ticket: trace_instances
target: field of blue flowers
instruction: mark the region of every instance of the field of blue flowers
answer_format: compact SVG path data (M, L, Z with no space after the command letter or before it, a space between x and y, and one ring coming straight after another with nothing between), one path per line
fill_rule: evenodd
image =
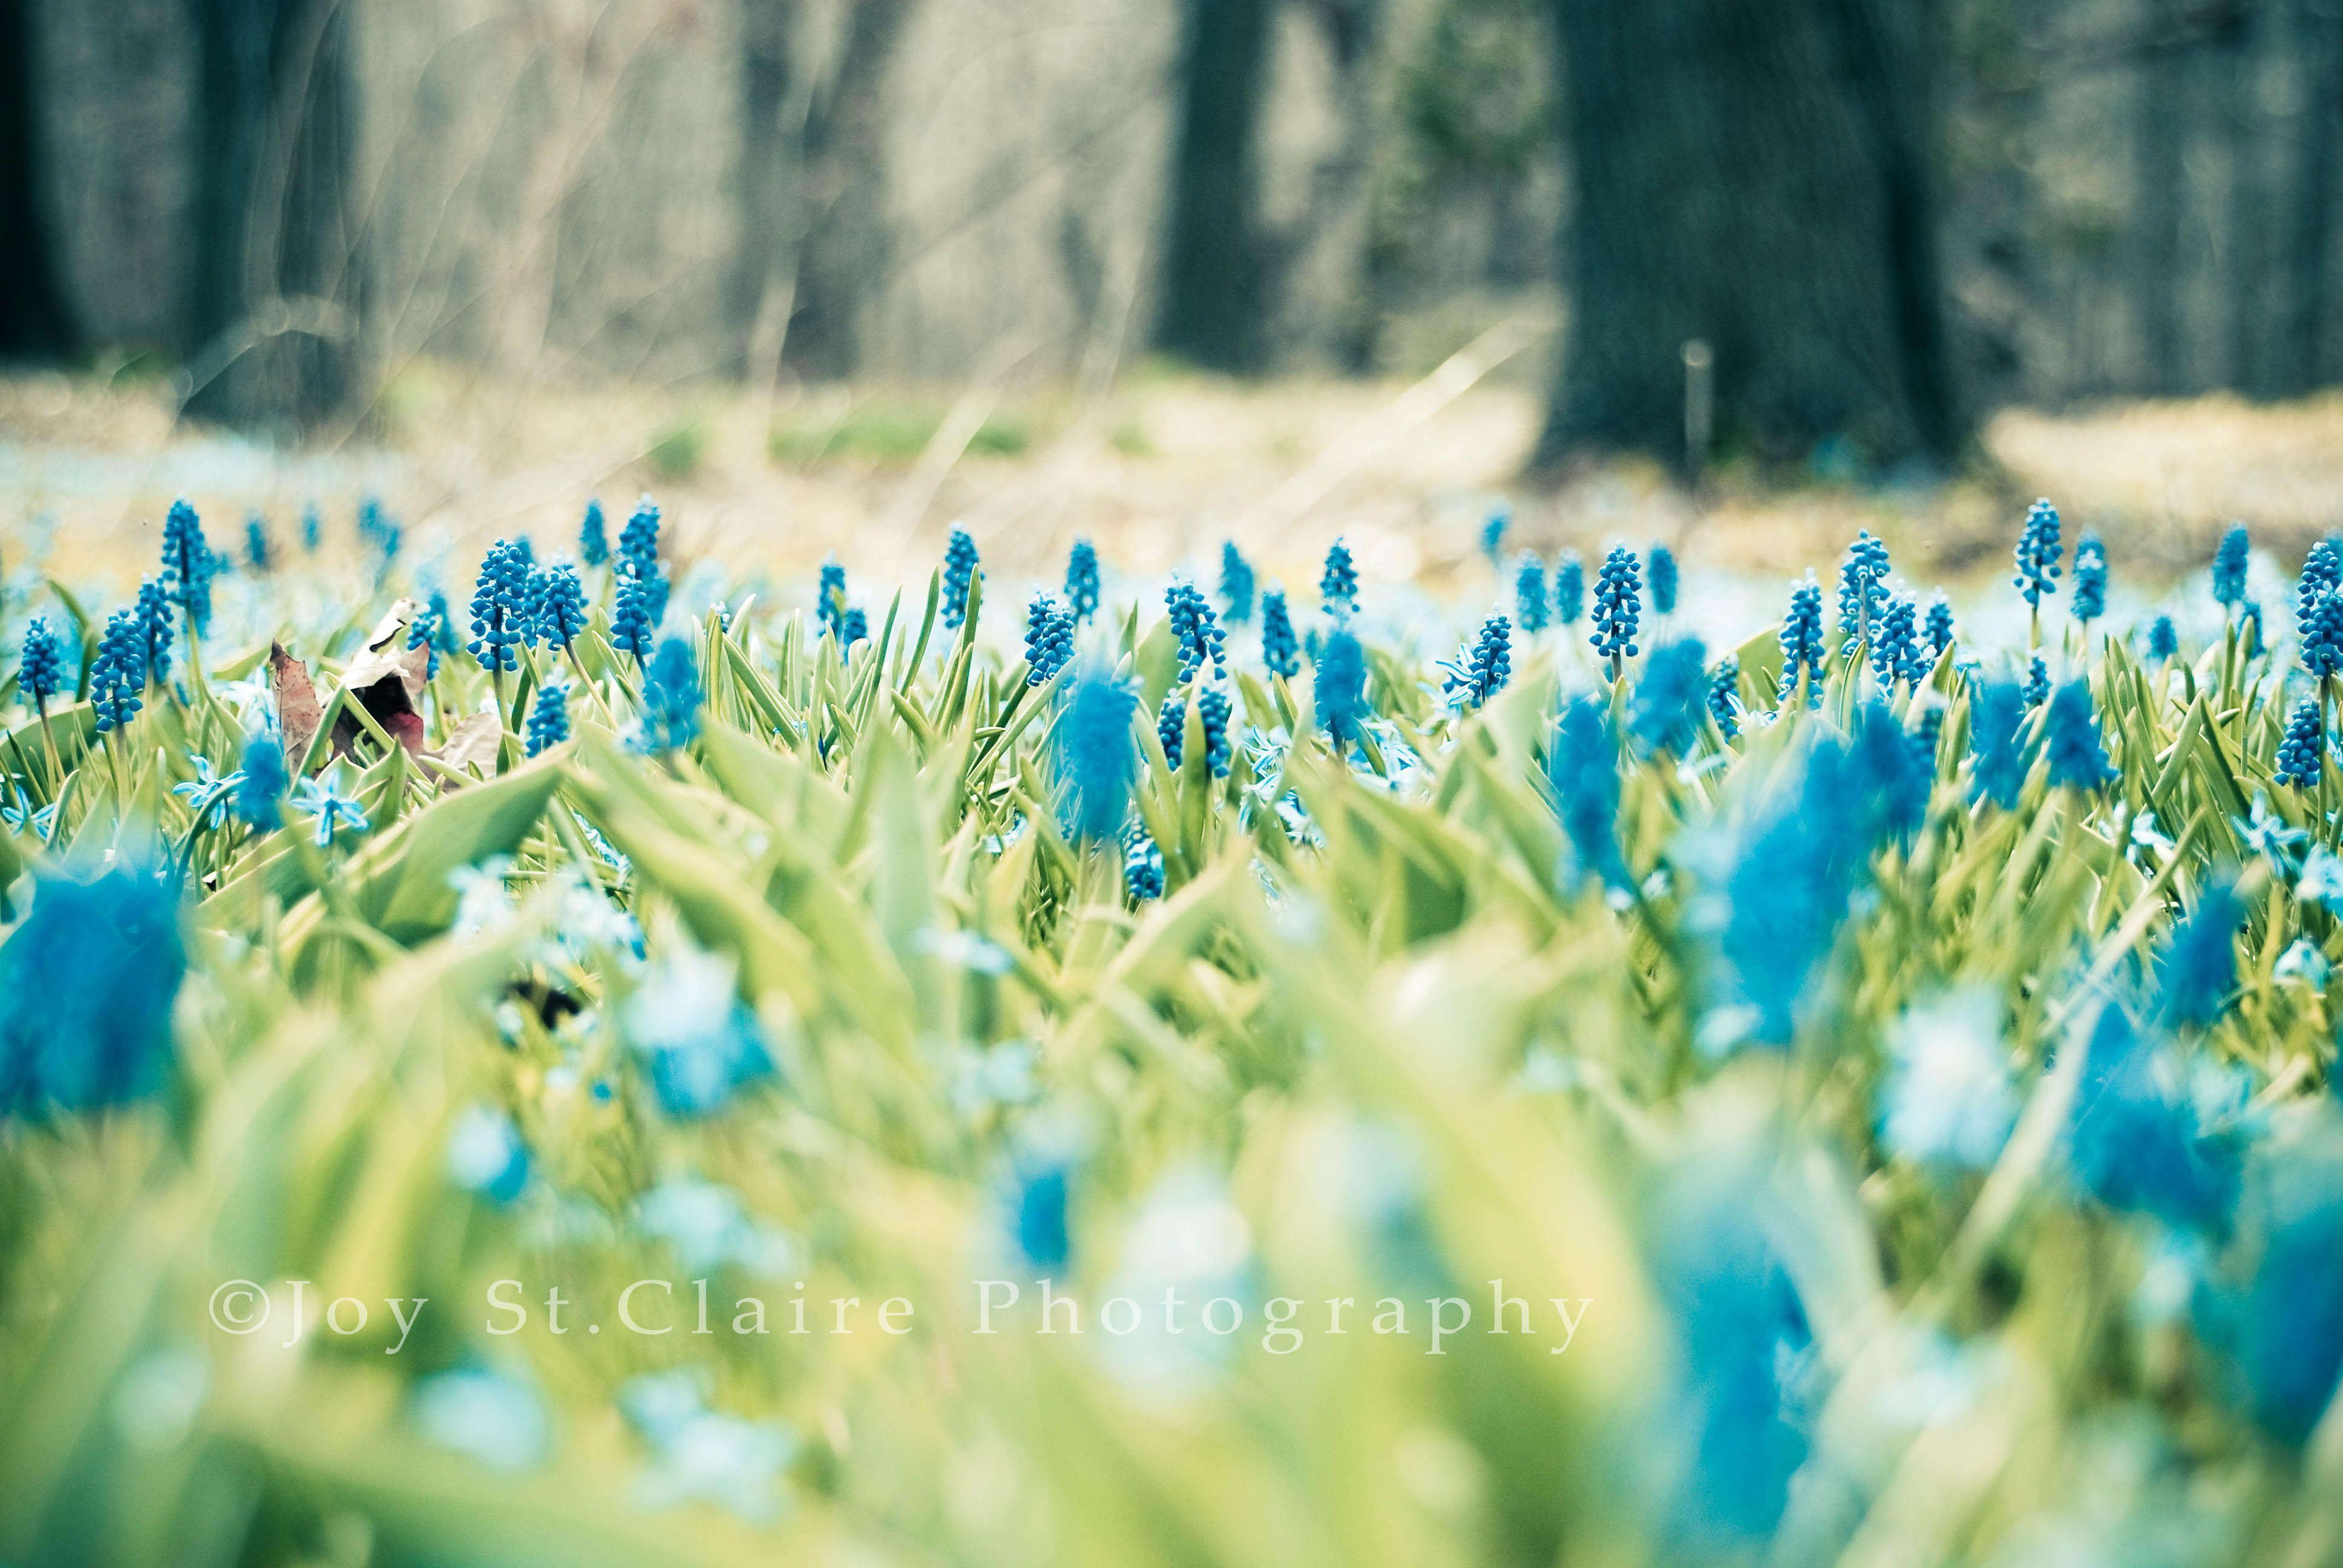
M1549 560L1486 540L1503 608L1449 648L1395 634L1339 539L1312 593L1279 591L1232 547L1199 580L1123 584L1086 542L1028 602L994 600L976 541L960 530L926 583L873 596L833 565L806 602L776 603L704 562L688 594L649 498L619 525L592 503L574 540L498 540L466 594L381 506L235 534L174 506L156 570L116 607L84 602L27 558L7 560L0 704L0 1563L210 1565L442 1563L1393 1564L2335 1563L2343 1550L2343 1131L2328 979L2343 949L2337 760L2343 557L2318 544L2288 606L2254 602L2242 528L2164 612L2110 625L2108 550L2038 502L2016 527L2016 639L1971 642L1945 598L1920 599L1868 533L1745 646L1704 648L1664 547Z

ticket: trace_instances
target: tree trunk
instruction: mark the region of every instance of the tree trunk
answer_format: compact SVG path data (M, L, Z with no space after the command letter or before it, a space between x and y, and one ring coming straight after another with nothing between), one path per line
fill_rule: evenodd
M1952 385L1938 266L1929 76L1933 5L1867 0L1554 0L1574 207L1564 241L1570 312L1561 370L1538 457L1548 464L1581 448L1639 450L1686 464L1685 345L1698 339L1711 346L1715 429L1771 458L1800 457L1825 437L1849 436L1878 459L1953 457L1966 438Z
M186 327L192 381L187 413L226 422L312 427L349 410L363 395L363 282L357 246L359 219L351 186L357 131L349 30L341 0L196 0L199 63L196 108L197 173Z
M36 95L45 79L34 64L29 0L0 0L0 233L9 236L0 246L0 358L46 360L65 357L78 348L80 334L62 288L55 227L45 199L47 187Z
M2129 285L2134 305L2141 391L2152 396L2173 396L2186 390L2180 301L2182 231L2185 213L2185 149L2188 112L2188 75L2178 0L2144 0L2145 20L2136 141Z
M799 117L789 113L797 85L799 0L741 0L740 145L734 177L739 228L727 304L730 367L736 376L753 379L771 375L789 305L776 294L787 288L786 262L798 252L801 225L796 203L801 176Z
M917 6L917 0L855 0L836 70L807 119L803 137L803 185L807 220L799 252L786 357L807 376L837 379L861 368L864 357L860 316L890 266L894 236L888 208L886 133L890 118L884 95L885 79Z
M1266 355L1265 249L1259 210L1259 132L1269 64L1272 0L1187 0L1161 303L1156 337L1158 347L1201 367L1236 374L1258 370Z
M2334 0L2294 0L2295 52L2305 78L2291 184L2282 230L2284 251L2283 320L2277 390L2296 395L2310 392L2327 382L2330 362L2325 356L2326 339L2334 327L2333 271L2334 216L2339 140L2343 140L2343 12Z
M2266 192L2270 125L2259 94L2261 0L2227 0L2215 17L2214 88L2218 122L2227 146L2228 208L2221 247L2226 294L2226 386L2253 397L2268 394L2269 377L2262 335L2270 280L2265 234L2268 226Z

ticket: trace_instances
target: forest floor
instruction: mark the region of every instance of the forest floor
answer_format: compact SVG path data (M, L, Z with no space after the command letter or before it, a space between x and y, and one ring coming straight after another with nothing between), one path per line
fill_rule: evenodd
M39 375L0 377L0 538L53 518L57 570L97 581L131 578L151 556L162 509L184 491L213 516L216 544L241 537L241 511L257 507L287 541L302 504L315 498L343 541L357 498L377 493L422 543L463 563L499 533L566 539L588 495L600 494L617 526L640 489L658 495L685 557L712 548L794 579L833 551L858 575L900 582L923 578L950 523L965 521L994 569L1015 580L1052 578L1071 538L1086 534L1125 572L1207 571L1222 538L1236 538L1273 578L1306 587L1329 538L1346 536L1369 581L1413 581L1438 598L1487 593L1480 525L1500 496L1516 515L1507 547L1598 548L1612 538L1669 540L1706 569L1768 584L1833 560L1858 527L1882 533L1915 582L1978 585L1999 574L2023 504L2038 493L2056 499L2074 530L2100 529L2121 574L2157 582L2200 566L2232 518L2253 525L2258 544L2285 560L2343 522L2343 395L2271 407L2220 398L1996 417L1975 472L1946 484L1880 483L1815 475L1789 486L1722 473L1693 497L1648 467L1613 463L1540 488L1518 477L1540 413L1534 387L1457 375L1408 385L1284 381L1248 386L1141 373L1102 394L834 390L773 401L723 389L525 387L431 368L406 373L387 389L366 434L290 452L176 424L170 390L160 382Z

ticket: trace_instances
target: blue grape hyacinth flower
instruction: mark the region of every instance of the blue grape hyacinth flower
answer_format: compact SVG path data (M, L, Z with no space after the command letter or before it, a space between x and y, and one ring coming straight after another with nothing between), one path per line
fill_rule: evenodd
M1624 547L1614 547L1609 552L1598 576L1595 588L1591 644L1599 656L1610 661L1615 677L1624 658L1634 657L1639 651L1634 640L1641 613L1641 568L1634 555Z
M1955 620L1949 602L1941 590L1933 594L1926 611L1923 638L1927 663L1932 667L1941 660L1945 653L1953 646L1956 637Z
M96 730L100 736L127 725L142 709L141 694L146 688L145 637L135 609L122 609L111 614L90 677L91 702L96 716Z
M2085 627L2105 616L2108 572L2105 546L2096 533L2086 533L2077 543L2073 559L2073 592L2071 612L2075 619Z
M1867 641L1876 627L1891 565L1887 548L1883 540L1864 528L1851 544L1840 571L1836 607L1842 644L1849 647Z
M1198 693L1197 710L1208 770L1216 779L1226 778L1232 756L1229 731L1232 709L1232 700L1225 684L1216 680L1206 684Z
M568 706L568 688L557 682L548 682L538 687L527 720L524 749L526 757L534 758L570 739L571 727Z
M22 1120L101 1111L150 1098L162 1089L170 1070L172 1009L187 966L176 884L144 865L124 863L85 879L62 875L37 878L30 913L0 946L0 1119Z
M644 684L641 740L645 750L661 755L690 744L699 733L699 713L703 699L697 660L690 642L681 636L664 637L649 668Z
M2318 785L2323 765L2324 741L2322 715L2319 701L2315 697L2300 699L2289 714L2277 754L2274 774L2278 780L2300 789L2313 789Z
M254 831L272 830L282 823L282 804L289 781L281 737L272 730L262 730L253 735L245 746L237 776L240 780L232 806L236 818Z
M2245 525L2233 524L2224 534L2217 546L2211 569L2212 592L2216 601L2227 609L2234 609L2245 600L2250 548L2249 536Z
M1547 754L1546 779L1571 853L1566 875L1573 887L1593 880L1614 888L1627 881L1617 839L1617 819L1621 800L1621 749L1613 726L1609 703L1593 694L1583 694L1567 701L1557 719Z
M1493 614L1485 619L1475 640L1462 650L1458 658L1449 663L1445 691L1464 709L1482 707L1506 684L1511 675L1510 623L1503 614Z
M19 690L38 709L45 710L45 704L64 690L66 675L61 643L45 617L35 616L29 622L23 640L19 669Z
M1534 636L1544 629L1549 623L1550 603L1547 576L1543 560L1534 553L1524 552L1517 563L1514 580L1515 620L1525 636Z
M210 622L213 606L212 587L218 565L205 538L199 516L184 498L175 501L167 513L163 534L162 573L170 598L186 616L192 628L198 633Z
M1126 853L1124 864L1125 889L1134 902L1161 898L1165 890L1165 869L1160 849L1151 837L1142 833L1135 834Z
M589 498L582 515L579 531L579 558L587 568L603 565L610 558L604 508L598 498Z
M300 537L303 549L306 554L314 556L323 545L323 516L314 500L304 504L301 516Z
M1169 768L1175 772L1181 768L1184 754L1184 743L1188 706L1185 688L1176 684L1167 694L1158 712L1156 723L1157 735Z
M1575 627L1584 613L1585 583L1584 565L1577 552L1566 552L1558 558L1554 574L1554 622L1565 629Z
M2150 625L2147 636L2148 658L2158 662L2168 661L2178 655L2179 640L2174 622L2168 615L2157 615Z
M1785 709L1803 680L1805 685L1809 708L1818 702L1825 677L1825 651L1821 588L1811 577L1793 588L1789 607L1778 636L1783 656L1781 706Z
M2006 810L2016 809L2029 768L2020 743L2020 728L2026 709L2019 687L2006 681L1973 685L1970 700L1970 739L1973 754L1972 789L1977 800L1988 800Z
M1882 687L1891 689L1900 680L1916 688L1930 668L1922 652L1916 630L1917 608L1909 598L1890 592L1883 598L1874 627L1870 652L1871 669Z
M1088 538L1077 538L1071 546L1065 573L1063 588L1070 613L1077 623L1089 622L1094 616L1100 601L1101 588L1101 572L1095 548Z
M2162 1016L2170 1028L2209 1028L2226 1012L2237 979L2236 936L2247 915L2231 882L2222 880L2207 885L2190 916L2179 924L2160 964Z
M2314 599L2299 628L2299 661L2306 673L2323 683L2343 672L2343 589L2322 592Z
M847 580L845 569L834 556L823 561L820 568L815 610L817 620L823 632L834 640L842 640L843 620L847 604Z
M273 568L274 550L265 518L257 512L247 513L246 521L245 553L246 564L254 572L266 574Z
M1055 600L1046 593L1037 592L1028 608L1024 646L1029 667L1026 682L1029 687L1041 687L1057 675L1072 658L1075 621L1071 613L1061 613Z
M979 554L973 537L963 528L956 526L950 532L941 571L940 598L941 618L946 628L958 629L965 623L979 568Z
M1346 629L1336 629L1321 647L1314 669L1315 708L1318 723L1340 752L1357 738L1368 711L1365 690L1367 670L1364 650L1359 640Z
M1709 697L1710 684L1704 646L1697 638L1682 638L1655 648L1630 699L1628 722L1631 734L1649 751L1682 754L1696 739Z
M2061 574L2061 519L2056 508L2045 498L2029 507L2015 551L2016 575L2013 581L2030 608L2037 611L2043 596L2056 593L2056 581Z
M1264 667L1272 673L1290 679L1298 675L1301 665L1300 648L1291 620L1284 592L1271 589L1261 596L1262 657Z
M1177 581L1167 588L1164 597L1171 626L1177 643L1180 676L1184 679L1193 678L1208 661L1216 671L1225 664L1224 633L1202 591L1192 584Z
M1648 548L1646 581L1654 615L1664 617L1672 615L1675 608L1678 595L1679 577L1677 561L1672 551L1664 544L1654 543Z
M1711 669L1706 700L1708 712L1725 739L1731 741L1739 736L1742 708L1739 696L1740 665L1737 656L1726 653Z
M2310 548L2298 579L2295 606L2298 628L2308 622L2311 608L2320 597L2343 586L2343 554L2338 554L2337 541L2330 538L2318 540Z
M1357 609L1358 579L1352 554L1343 539L1338 537L1330 545L1325 557L1320 581L1322 602L1326 612L1339 619L1347 618Z
M1226 618L1231 625L1242 625L1251 620L1255 602L1255 575L1252 568L1232 541L1224 541L1222 551L1218 587Z
M588 612L583 588L574 565L559 560L538 574L533 586L538 615L538 635L548 645L574 652L574 640L584 633L588 624Z
M1138 772L1139 752L1131 727L1139 698L1107 673L1091 669L1075 678L1057 729L1056 759L1064 804L1064 825L1069 834L1080 841L1095 844L1118 842L1130 810L1131 792Z
M2061 685L2051 700L2044 732L2049 779L2053 787L2068 786L2084 790L2097 790L2114 779L2116 773L2102 748L2098 724L2089 684L2078 678Z
M174 609L166 586L159 578L149 577L141 581L136 606L145 647L145 656L149 683L162 686L169 681L176 633Z
M2172 1226L2217 1232L2226 1229L2238 1195L2240 1175L2236 1147L2226 1139L2207 1136L2196 1107L2169 1053L2139 1034L2119 1005L2110 1002L2100 1014L2083 1048L2087 1052L2077 1082L2066 1139L2068 1166L2080 1190L2104 1206L2119 1212L2153 1214Z

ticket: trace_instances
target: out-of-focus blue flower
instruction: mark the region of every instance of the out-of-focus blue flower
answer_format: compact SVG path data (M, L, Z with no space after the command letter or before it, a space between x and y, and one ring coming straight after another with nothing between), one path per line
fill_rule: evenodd
M296 787L293 800L295 808L315 816L315 842L319 849L327 848L343 829L363 834L370 825L360 802L353 795L344 792L334 779L324 776L301 779Z
M1057 757L1061 785L1064 791L1064 823L1069 833L1083 842L1108 843L1118 839L1129 811L1131 790L1137 773L1139 754L1131 727L1139 698L1107 673L1091 669L1076 678L1058 727Z
M319 508L314 501L304 503L301 516L300 535L303 551L314 556L322 546L323 518Z
M500 1109L477 1102L459 1113L450 1128L447 1153L449 1175L458 1186L499 1206L516 1201L527 1186L531 1163L528 1148L511 1117Z
M2149 658L2158 661L2169 660L2178 654L2179 643L2176 627L2169 615L2158 615L2150 625L2147 639Z
M1070 613L1078 623L1089 621L1094 616L1100 601L1100 567L1094 546L1088 538L1077 538L1070 549L1063 587Z
M1357 608L1358 582L1353 557L1343 539L1338 538L1331 543L1325 557L1320 582L1322 607L1328 614L1339 619L1347 618Z
M1224 541L1222 551L1218 587L1227 620L1233 625L1242 625L1252 618L1255 598L1255 575L1252 568L1232 541Z
M843 616L847 606L847 580L845 569L834 556L823 561L820 568L815 610L818 623L834 640L841 638Z
M1812 577L1793 588L1788 611L1778 634L1783 655L1781 705L1786 709L1802 678L1807 683L1809 707L1818 700L1825 675L1821 588Z
M1511 678L1510 623L1503 614L1493 614L1485 619L1474 642L1462 650L1459 658L1449 665L1445 690L1467 709L1483 706Z
M1932 702L1921 707L1916 717L1910 738L1912 754L1931 788L1936 775L1945 710L1943 704Z
M639 1483L637 1502L646 1509L658 1510L693 1501L714 1504L751 1523L770 1523L783 1509L778 1476L795 1456L799 1443L789 1427L779 1422L755 1422L702 1407L685 1373L637 1378L619 1390L619 1406L650 1442L656 1454ZM682 1384L689 1400L647 1395L646 1384Z
M31 618L24 637L19 671L19 689L25 699L40 708L65 689L65 671L60 642L45 617L36 616Z
M0 947L0 1119L97 1111L146 1098L162 1089L171 1053L171 1012L186 966L175 887L143 867L117 866L85 880L45 876L37 879L30 913Z
M2306 672L2321 682L2343 672L2343 591L2331 590L2319 595L2310 605L2309 612L2299 627L2301 664Z
M1989 995L1964 992L1908 1010L1889 1030L1890 1070L1881 1097L1880 1136L1885 1146L1898 1156L1922 1165L1972 1171L1985 1171L1997 1159L2017 1118L2018 1103L2006 1048L1998 1031L2000 1007Z
M2037 610L2043 596L2056 593L2062 552L2061 520L2057 510L2046 498L2038 499L2028 508L2015 551L2016 572L2013 581L2030 608Z
M253 571L266 574L272 568L273 548L264 518L258 512L248 512L246 518L245 550L246 564Z
M2227 1351L2256 1421L2280 1442L2298 1448L2308 1443L2331 1403L2343 1372L2343 1151L2335 1147L2331 1130L2321 1128L2313 1135L2263 1151L2256 1160L2239 1219L2243 1253L2252 1261L2241 1289L2206 1292L2199 1298L2206 1338Z
M1709 714L1726 740L1732 740L1739 735L1741 709L1739 695L1740 665L1736 655L1727 653L1711 669L1706 702Z
M2161 963L2161 1007L2163 1019L2172 1028L2209 1027L2224 1014L2237 979L2236 935L2247 914L2230 882L2222 879L2207 885L2194 911L2177 928Z
M1857 869L1871 848L1867 832L1850 826L1845 809L1847 760L1835 739L1816 739L1795 776L1777 786L1744 825L1725 881L1720 950L1737 1013L1725 1015L1745 1038L1767 1046L1787 1046L1795 1037L1797 1017L1838 937Z
M2051 683L2046 662L2037 654L2030 658L2022 690L2024 704L2027 709L2037 708L2049 699L2051 695Z
M268 831L280 825L283 798L289 783L281 739L274 731L261 730L248 739L243 752L234 808L237 819L255 830Z
M1664 617L1673 614L1677 601L1679 577L1677 563L1673 552L1664 544L1654 543L1650 548L1647 558L1647 584L1654 615Z
M647 673L643 688L642 745L649 753L662 754L690 744L699 732L699 713L702 699L698 664L689 641L681 636L665 637Z
M2027 773L2027 761L2019 739L2025 705L2019 687L2005 681L1972 684L1970 706L1970 738L1973 755L1972 792L1978 800L1989 800L2005 809L2015 809Z
M569 650L575 639L588 628L588 616L584 592L575 567L565 561L557 561L538 574L532 585L538 618L537 635L548 645Z
M1595 589L1591 643L1599 656L1616 662L1639 652L1634 638L1640 618L1641 597L1640 566L1633 553L1622 546L1611 548L1598 575Z
M1955 619L1948 601L1941 590L1932 596L1926 611L1923 641L1927 662L1932 667L1941 660L1946 651L1952 647L1956 638Z
M1837 614L1842 644L1850 647L1865 641L1875 630L1891 564L1885 543L1864 528L1849 546L1847 557L1841 566L1837 594Z
M207 626L212 615L212 586L218 562L208 547L196 510L183 498L174 501L165 522L162 549L162 574L170 598L186 616L196 633Z
M404 526L387 510L379 498L370 496L362 500L357 513L357 530L361 541L371 546L375 551L377 577L386 576L403 548Z
M559 683L548 681L539 686L532 703L526 727L524 749L526 757L534 758L570 739L571 726L568 707L568 688Z
M514 1374L486 1367L467 1367L428 1375L416 1383L411 1398L411 1420L428 1442L496 1470L519 1472L541 1462L550 1447L550 1424L544 1402L535 1385Z
M1542 559L1533 552L1525 552L1520 557L1515 574L1515 618L1525 636L1534 636L1544 629L1549 620L1550 607L1547 575Z
M1071 1261L1070 1203L1074 1175L1071 1153L1061 1148L1036 1146L1021 1149L1011 1163L1001 1195L1002 1228L1017 1256L1040 1277L1061 1278Z
M1224 664L1224 633L1202 591L1190 583L1173 583L1166 589L1165 599L1170 623L1177 643L1180 675L1183 679L1192 678L1209 661L1216 671Z
M1634 739L1650 751L1682 753L1696 739L1709 689L1704 647L1696 638L1674 640L1654 649L1629 700L1628 727Z
M150 684L164 685L169 681L176 633L174 610L166 586L160 578L149 577L142 580L136 601L136 609L144 644L145 664Z
M469 609L473 637L467 647L484 669L493 672L515 670L519 665L519 649L535 642L534 597L529 567L512 541L499 538L490 548L483 560Z
M1024 638L1025 656L1029 665L1026 685L1036 688L1047 683L1071 660L1075 620L1071 613L1061 614L1055 600L1045 592L1037 592L1029 606Z
M2117 1211L2151 1213L2171 1224L2217 1232L2225 1228L2237 1199L2239 1177L2235 1149L2227 1140L2203 1137L2197 1111L2168 1053L2155 1050L2137 1033L2120 1007L2111 1003L2103 1010L2093 1031L2076 1092L2068 1139L2069 1162L2079 1187L2099 1202Z
M1261 595L1262 637L1262 655L1264 667L1272 673L1290 679L1298 674L1300 668L1300 648L1292 625L1284 593L1278 590L1268 590Z
M1319 724L1338 749L1344 749L1355 739L1369 710L1365 692L1367 668L1364 652L1360 641L1346 629L1338 629L1322 645L1314 669L1315 710Z
M1480 543L1483 554L1493 567L1501 561L1503 546L1512 520L1511 507L1502 499L1491 503L1481 529Z
M1627 877L1617 841L1617 819L1621 801L1620 749L1606 701L1586 693L1571 699L1562 709L1548 752L1546 776L1572 854L1571 879L1577 884L1592 878L1609 887L1624 886Z
M2231 526L2224 534L2217 548L2211 570L2213 598L2225 608L2234 608L2245 599L2250 543L2247 529L2241 522Z
M1872 672L1883 688L1891 688L1900 679L1916 687L1927 672L1930 665L1923 657L1916 634L1916 607L1909 598L1886 591L1878 601L1876 619L1873 625L1870 655Z
M739 997L736 962L729 957L683 945L669 947L645 969L640 983L621 1010L621 1025L629 1044L646 1059L654 1093L666 1112L679 1118L701 1118L722 1109L739 1088L769 1077L775 1070L755 1018Z
M2068 786L2084 790L2097 790L2116 776L2103 749L2090 688L2087 681L2079 678L2062 684L2052 699L2045 725L2045 751L2052 787Z
M1916 832L1925 818L1933 780L1933 769L1922 757L1887 704L1875 699L1865 702L1855 720L1854 744L1848 759L1847 781L1851 788L1847 809L1867 811L1875 837L1902 840Z
M588 498L581 518L578 539L580 561L588 568L600 566L609 558L609 547L607 535L605 510L598 497Z
M940 598L941 618L945 628L958 629L964 624L979 568L979 552L972 536L963 528L955 526L949 536L941 570Z
M1575 551L1567 551L1558 558L1554 574L1554 618L1556 624L1565 628L1574 627L1584 616L1585 583L1583 561Z
M2314 697L2298 701L2289 715L2276 757L2275 778L2299 789L2312 789L2318 786L2323 764L2324 744L2322 715L2318 699Z
M2097 533L2086 533L2077 542L2073 558L2074 589L2071 609L2075 619L2085 626L2105 616L2107 581L2107 563L2104 546Z
M145 638L136 610L123 609L111 614L96 659L91 667L90 695L96 719L96 729L101 735L127 725L142 709L141 694L146 687Z
M841 655L842 658L857 644L870 639L867 612L860 606L849 607L842 622L841 636ZM1070 615L1063 618L1071 639L1071 618Z

